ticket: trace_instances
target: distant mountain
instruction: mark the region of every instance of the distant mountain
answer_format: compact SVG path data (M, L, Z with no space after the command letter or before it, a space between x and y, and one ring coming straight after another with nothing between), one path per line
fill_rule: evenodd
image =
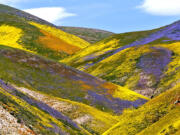
M12 47L36 53L58 60L73 54L79 51L83 48L88 46L90 44L89 43L82 39L73 35L66 33L55 26L39 18L19 10L8 6L2 5L0 5L0 44L6 45Z
M178 135L180 130L180 105L179 101L180 89L180 85L178 85L164 93L145 104L143 106L136 110L127 110L124 114L120 116L121 121L117 124L112 127L103 134L104 135L118 135L122 134L127 135L156 135L160 134L167 135L167 134Z
M180 21L161 28L148 31L133 32L114 35L92 45L84 49L78 53L72 56L62 60L62 62L98 77L102 78L108 81L124 86L133 90L149 97L152 97L176 85L179 81L180 64L178 64L178 59L180 59L180 53L179 49L180 45Z
M96 29L89 28L75 27L70 27L60 26L59 28L64 31L71 34L75 35L89 42L90 43L94 43L104 39L114 34L114 33L107 31Z

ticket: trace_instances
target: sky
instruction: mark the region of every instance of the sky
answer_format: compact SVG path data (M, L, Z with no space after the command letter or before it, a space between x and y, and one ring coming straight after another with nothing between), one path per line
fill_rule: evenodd
M0 3L12 6L30 13L42 18L57 25L64 26L86 27L91 28L96 28L106 30L117 33L121 33L133 31L147 30L160 27L166 25L173 23L175 21L180 20L180 0L0 0Z

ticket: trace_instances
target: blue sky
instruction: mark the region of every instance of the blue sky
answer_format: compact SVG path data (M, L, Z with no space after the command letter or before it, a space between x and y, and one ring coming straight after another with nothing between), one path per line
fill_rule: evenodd
M118 33L143 30L151 29L163 26L171 23L175 21L180 20L180 0L0 0L0 3L10 5L15 7L29 12L39 16L56 24L56 25L73 26L95 28L107 30Z

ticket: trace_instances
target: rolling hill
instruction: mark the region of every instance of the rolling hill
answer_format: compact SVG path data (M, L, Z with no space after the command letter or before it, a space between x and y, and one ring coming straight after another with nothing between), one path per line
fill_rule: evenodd
M1 45L0 48L0 88L1 86L0 95L0 104L7 112L11 116L20 123L24 124L24 127L22 131L26 130L40 134L51 134L55 133L72 134L100 134L106 131L111 126L112 126L119 121L118 117L124 109L131 108L137 108L149 100L147 98L128 89L102 80L77 70L41 56L22 50ZM7 127L6 128L1 131L5 132ZM16 124L14 125L18 126L20 125Z
M0 4L0 13L5 14L11 15L14 16L26 19L26 20L31 21L42 24L53 26L55 27L55 25L47 21L35 16L23 11L9 6L2 4Z
M85 28L75 27L71 27L57 26L40 18L23 11L1 4L0 5L0 13L5 14L11 15L14 16L26 19L27 21L34 22L41 24L50 26L63 30L63 31L73 35L75 35L89 42L89 43L93 43L101 40L113 34L115 34L114 33L107 31L97 29Z
M67 33L57 28L56 26L34 16L14 8L8 6L2 5L0 5L0 44L6 45L12 47L17 48L28 51L45 56L49 57L50 58L58 60L73 54L88 46L90 44L89 43L82 39L73 35Z
M177 134L178 135L178 133L180 129L180 103L179 105L180 97L180 85L177 85L166 92L153 99L136 110L127 110L120 116L121 122L120 122L112 127L104 133L102 134L105 135L154 135L168 135L173 134L173 135Z
M89 42L90 43L94 43L104 39L114 34L114 33L107 31L96 29L89 28L75 27L70 27L60 26L59 28L66 32L77 36Z
M180 38L180 20L170 25L161 28L148 31L133 32L114 35L109 37L86 48L82 50L78 53L74 55L64 59L61 61L69 65L98 77L126 87L144 95L150 97L157 95L166 90L176 85L179 81L179 69L180 65L178 63L179 56Z
M62 31L55 26L41 19L14 8L0 4L0 89L0 113L2 122L0 124L0 134L26 134L30 135L41 134L49 134L74 135L76 134L81 135L101 134L119 121L118 115L122 114L123 110L129 108L137 108L148 101L149 99L126 88L102 80L88 74L62 64L56 61L73 54L87 47L90 44L80 38Z
M17 9L4 5L0 5L0 119L0 134L5 135L60 135L153 135L179 135L180 131L180 83L180 32L180 23L179 21L167 26L148 31L133 32L120 34L114 34L105 39L97 42L96 41L111 33L105 31L70 27L71 28L61 27L67 30L62 31L56 26L46 21ZM91 45L86 41L80 38L81 37L91 42L96 42Z

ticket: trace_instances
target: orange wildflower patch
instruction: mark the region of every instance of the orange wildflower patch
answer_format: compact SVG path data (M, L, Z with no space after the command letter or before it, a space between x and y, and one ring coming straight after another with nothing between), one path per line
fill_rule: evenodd
M84 82L83 81L79 81L80 84L83 89L87 90L91 90L92 88L92 86L88 85Z
M112 95L113 95L114 92L117 88L117 86L111 83L107 82L103 84L102 87L104 87L104 88L109 90L107 92Z
M78 51L82 49L76 46L72 46L74 45L69 44L63 40L58 38L55 36L54 36L51 34L43 30L40 30L42 34L43 32L44 36L40 36L39 38L39 42L45 46L46 47L55 51L59 51L59 52L63 51L64 52L71 55L72 54L73 54Z

